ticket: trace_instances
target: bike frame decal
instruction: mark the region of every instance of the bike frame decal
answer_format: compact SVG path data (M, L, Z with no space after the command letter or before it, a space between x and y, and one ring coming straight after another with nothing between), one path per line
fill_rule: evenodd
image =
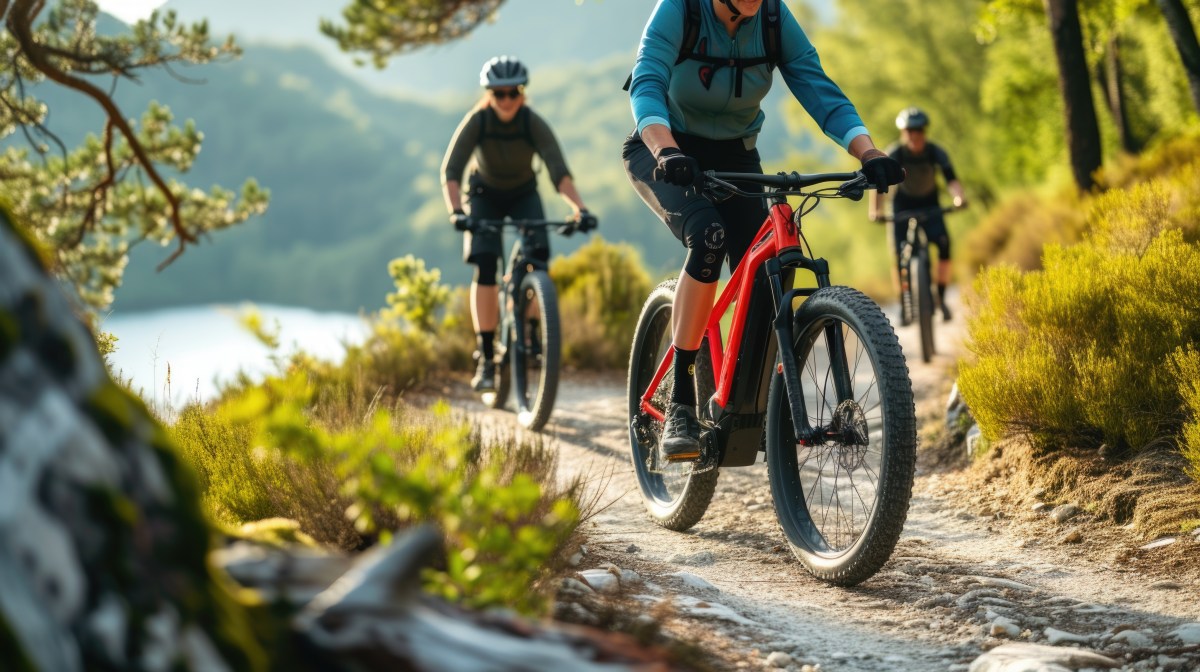
M726 408L736 372L737 356L741 346L750 298L756 274L765 262L786 250L799 248L799 235L793 220L793 210L787 202L777 202L770 207L769 214L750 246L748 255L744 257L712 309L706 328L713 370L717 385L715 398L719 407ZM655 407L651 401L669 370L673 360L673 349L668 349L641 401L641 410L657 421L665 420L664 410ZM720 323L732 304L735 308L727 348L723 347Z

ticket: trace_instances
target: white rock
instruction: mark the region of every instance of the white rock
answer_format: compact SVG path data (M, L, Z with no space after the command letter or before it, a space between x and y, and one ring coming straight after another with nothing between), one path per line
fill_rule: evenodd
M1124 644L1130 647L1139 648L1146 648L1152 646L1153 640L1143 633L1137 630L1125 630L1118 633L1111 638L1111 641Z
M766 664L768 667L779 668L785 668L792 664L793 660L792 656L790 654L783 652L777 651L770 654L766 660Z
M677 554L668 559L669 563L691 566L705 566L714 564L716 560L715 554L708 551L704 551L689 555Z
M703 590L719 591L720 590L704 579L694 574L686 572L675 572L667 575L677 578L686 585L693 588Z
M1051 627L1047 627L1044 632L1047 639L1052 646L1062 643L1088 643L1091 639L1089 636L1072 633Z
M633 570L625 569L621 569L619 578L621 585L626 587L631 586L640 585L643 581L642 577Z
M561 592L565 594L577 594L584 595L594 593L593 589L588 584L573 578L564 578L561 585Z
M609 571L604 569L581 570L578 574L587 585L598 592L605 593L612 593L617 592L620 588L620 581L616 575Z
M581 563L583 558L583 554L577 551L568 558L568 563L573 567L579 566Z
M997 577L977 576L972 576L971 578L977 581L984 586L1004 588L1024 592L1033 592L1035 588L1026 584L1010 580Z
M1192 646L1200 644L1200 623L1190 623L1182 626L1170 633L1171 636L1182 641L1184 645Z
M1012 639L1020 636L1021 629L1015 622L1008 618L1004 617L997 617L990 625L988 632L989 636L1004 637Z
M970 665L969 672L1066 672L1086 667L1093 667L1105 669L1120 667L1120 662L1094 652L1082 649L1053 647L1025 643L1006 643L989 651L978 658Z
M745 617L725 605L698 599L692 596L680 595L676 599L681 611L691 616L710 619L723 620L742 625L757 627L762 627L759 623Z
M1079 512L1079 507L1073 504L1066 504L1056 507L1050 514L1051 518L1057 523L1061 524L1073 517Z
M1155 541L1140 547L1140 550L1146 551L1159 549L1176 543L1177 539L1173 537L1167 537Z

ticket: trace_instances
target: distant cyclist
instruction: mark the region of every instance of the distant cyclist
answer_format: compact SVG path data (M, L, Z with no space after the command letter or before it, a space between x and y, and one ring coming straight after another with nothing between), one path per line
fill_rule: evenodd
M935 174L940 169L955 208L965 207L967 203L963 188L957 177L948 155L943 148L926 140L926 132L930 122L929 117L917 107L909 107L899 113L896 124L901 133L900 142L888 148L887 153L906 169L906 180L897 187L893 203L893 212L901 214L908 211L931 209L935 210L922 224L929 242L937 246L939 260L936 277L938 301L945 321L949 321L952 316L946 301L945 295L951 272L951 247L949 234L942 214L935 211L940 208L938 183ZM872 197L869 207L869 216L874 221L881 221L883 195L877 191ZM907 229L898 220L893 228L894 248L897 254L906 239Z
M442 167L443 194L454 228L465 232L464 261L477 267L471 287L471 311L477 338L477 369L471 385L480 392L495 390L495 334L499 318L499 291L496 277L504 246L499 232L469 232L472 219L545 219L543 205L538 194L533 159L536 153L546 167L552 183L573 209L575 225L582 229L594 228L597 219L588 212L574 184L556 137L547 122L525 104L525 88L529 80L526 67L512 56L498 56L484 63L479 79L487 93L463 119L450 142ZM548 261L550 252L547 231L537 231L532 257ZM464 209L461 179L468 170L467 205Z
M622 145L627 176L640 198L688 250L673 302L674 385L660 447L665 462L692 461L700 456L699 427L696 397L694 366L712 308L723 263L728 259L731 271L741 261L768 212L764 200L734 199L714 204L697 191L704 170L762 173L756 142L766 116L759 104L772 85L774 70L825 134L862 163L862 171L881 192L904 179L900 165L875 146L855 108L824 70L814 47L783 0L660 0L655 6L642 36L629 86L636 129Z

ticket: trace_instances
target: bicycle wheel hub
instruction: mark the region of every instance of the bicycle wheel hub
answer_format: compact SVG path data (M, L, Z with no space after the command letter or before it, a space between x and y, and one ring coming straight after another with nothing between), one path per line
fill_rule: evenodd
M853 471L861 467L866 455L869 442L867 420L859 404L853 400L842 401L834 412L830 435L838 444L838 463L845 471Z

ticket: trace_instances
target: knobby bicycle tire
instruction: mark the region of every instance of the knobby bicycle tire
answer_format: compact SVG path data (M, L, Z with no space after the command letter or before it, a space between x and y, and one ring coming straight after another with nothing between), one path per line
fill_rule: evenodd
M809 425L838 427L835 416L858 437L853 441L827 439L819 445L803 446L796 441L783 376L773 375L769 389L766 440L768 472L777 518L794 554L812 575L837 585L854 586L875 574L889 558L900 536L906 518L914 476L917 445L915 411L910 378L896 334L877 305L860 292L846 287L831 287L818 290L799 307L794 319L794 347L780 356L797 356ZM820 376L821 345L840 332L853 389L849 400L838 402L836 391L830 390L833 366L825 376ZM829 505L834 503L838 506L830 528ZM843 497L851 504L849 515L841 509ZM873 471L876 482L867 483ZM862 504L861 517L854 508Z
M561 353L561 336L556 292L548 273L535 269L525 274L518 289L518 298L514 307L514 325L513 340L508 352L512 376L512 387L517 404L518 422L529 430L540 431L548 421L556 399ZM538 326L529 336L540 344L541 361L539 370L526 348L519 346L532 326L525 318L528 301L536 301L539 309Z
M923 248L914 259L917 266L918 289L917 298L922 358L925 363L929 363L936 352L934 334L934 311L930 267L929 249Z
M661 284L651 292L640 313L631 349L627 391L631 459L648 516L658 525L674 531L683 531L691 528L702 518L711 502L719 474L718 468L696 474L690 462L664 465L659 473L650 472L646 461L652 450L657 450L663 424L647 416L641 409L641 399L671 343L671 317L676 281L671 279ZM698 396L703 402L714 388L711 366L707 365L708 350L706 342L697 358ZM654 397L660 408L665 409L670 396L672 382L669 373Z

